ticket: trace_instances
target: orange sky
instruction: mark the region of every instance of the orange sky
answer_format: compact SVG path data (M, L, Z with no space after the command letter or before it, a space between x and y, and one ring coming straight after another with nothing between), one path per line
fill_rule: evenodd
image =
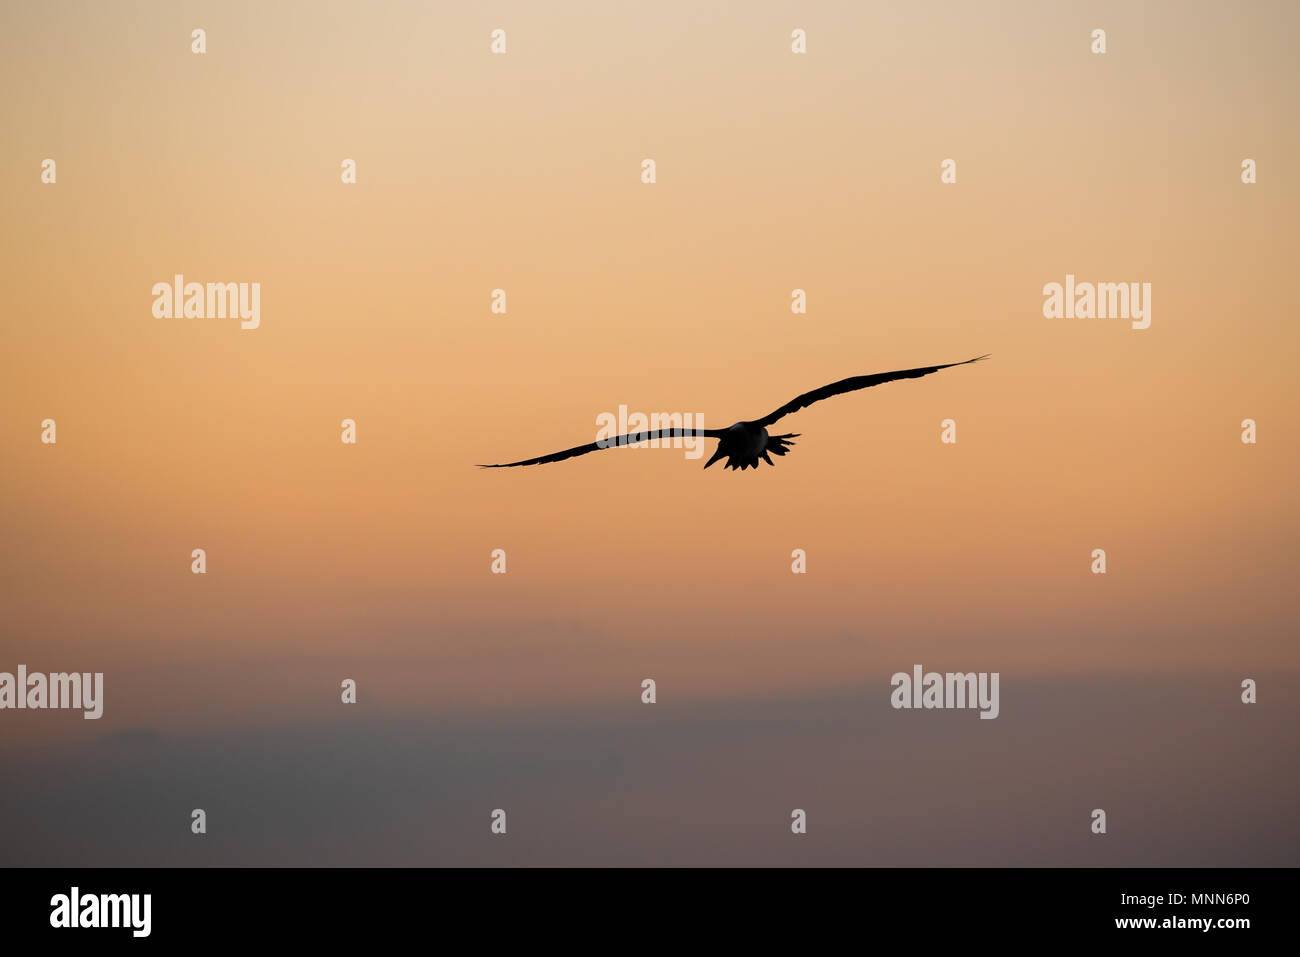
M2 16L4 325L0 334L0 586L5 622L1 668L106 671L105 729L148 722L250 722L326 710L349 674L376 708L415 711L617 699L655 672L682 698L769 694L832 683L869 683L913 663L1023 673L1295 669L1297 531L1294 271L1297 153L1294 4L1101 4L1085 13L1026 1L986 8L747 5L744 17L682 3L546 12L522 3L435 13L427 4L70 4L9 7ZM965 359L987 351L993 361L835 399L781 423L803 436L777 468L730 474L674 451L612 451L538 469L480 472L472 463L509 461L591 441L601 411L698 411L709 428L759 416L805 390L848 375ZM154 319L150 287L179 271L195 281L261 282L261 328L242 332L234 321ZM1153 324L1042 318L1042 287L1065 278L1152 283ZM23 728L76 737L93 722L25 717ZM506 28L510 53L490 56L488 33ZM1110 53L1092 56L1087 34L1107 28ZM790 55L789 31L808 30L809 54ZM508 575L489 574L491 549L507 549ZM793 288L808 290L809 315L790 315ZM207 548L209 574L189 574L194 547ZM791 549L807 549L809 574L790 574ZM1096 547L1109 552L1108 576L1088 573ZM957 159L958 183L939 184L939 162ZM1259 183L1239 183L1242 158L1258 161ZM338 441L343 417L358 422L358 445ZM508 315L490 315L489 294L507 290ZM357 159L358 184L340 183L342 158ZM1257 446L1239 441L1245 417L1260 423ZM208 53L189 52L193 27L208 30ZM39 443L45 417L58 421L57 446ZM957 420L957 445L939 443L942 419ZM657 160L658 183L640 184L642 158ZM57 185L39 182L44 157L58 161Z

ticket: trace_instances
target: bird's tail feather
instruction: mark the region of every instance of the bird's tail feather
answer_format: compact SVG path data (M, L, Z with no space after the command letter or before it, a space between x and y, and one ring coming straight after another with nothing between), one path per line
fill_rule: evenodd
M770 466L775 464L769 456L769 453L783 457L794 444L791 440L800 434L794 433L775 436L769 436L766 449L755 456L748 457L728 453L721 442L709 460L704 465L705 470L719 460L727 458L724 467L731 470L758 469L760 458Z
M778 456L784 456L787 452L795 443L788 441L799 436L798 432L776 436L769 436L767 451Z

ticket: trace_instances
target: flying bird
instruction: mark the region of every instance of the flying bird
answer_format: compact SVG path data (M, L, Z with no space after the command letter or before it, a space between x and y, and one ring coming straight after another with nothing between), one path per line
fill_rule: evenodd
M770 465L775 465L769 455L785 456L799 433L772 435L767 429L784 417L830 397L867 388L895 380L923 377L944 369L976 362L989 357L984 355L961 362L850 377L800 395L762 418L738 422L727 428L702 430L683 428L648 430L624 435L517 462L478 466L482 468L505 468L553 463L610 447L638 444L652 440L703 436L720 440L717 449L704 466L705 470L724 456L728 470L757 468L760 459Z

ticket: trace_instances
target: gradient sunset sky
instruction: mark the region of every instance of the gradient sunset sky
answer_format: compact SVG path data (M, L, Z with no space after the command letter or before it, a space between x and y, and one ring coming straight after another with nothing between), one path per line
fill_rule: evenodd
M16 763L115 735L320 733L352 723L570 715L587 730L618 714L641 723L640 680L657 679L660 710L741 708L757 749L783 703L857 699L888 710L889 674L913 667L1001 672L1005 717L1019 687L1077 689L1028 695L1015 723L1060 722L1118 688L1144 702L1143 681L1206 688L1195 707L1224 707L1268 764L1290 767L1266 795L1295 842L1296 703L1272 693L1265 727L1238 717L1241 678L1296 688L1300 612L1295 290L1299 89L1293 45L1300 16L1295 3L859 3L245 3L8 4L0 15L4 100L0 469L0 670L105 672L105 714L0 714L0 757ZM762 415L803 391L849 375L962 360L986 352L992 361L832 399L780 423L802 437L776 468L731 474L674 450L615 450L539 468L482 472L473 463L511 461L593 441L600 412L693 412L711 429ZM261 283L261 325L153 317L151 287L179 272L191 281ZM1042 286L1078 279L1152 284L1152 323L1042 317ZM835 752L791 749L833 783ZM359 682L355 712L338 702L343 677ZM1154 709L1173 742L1185 714ZM492 29L507 30L508 55L489 54ZM808 315L790 314L792 289L807 289ZM207 549L208 574L190 574L192 548ZM794 27L808 31L808 55L789 52ZM492 289L506 289L508 314L489 313ZM1092 549L1107 550L1108 574L1090 574ZM489 573L494 548L507 550L508 574ZM40 443L42 419L57 420L57 445ZM1108 53L1090 53L1092 29L1107 30ZM340 443L342 419L357 421L357 445ZM342 159L357 160L357 184L340 183ZM939 183L944 158L957 160L957 184ZM190 53L193 28L207 30L207 54ZM44 158L57 160L57 185L39 181ZM790 573L794 548L807 550L807 575ZM1244 158L1258 162L1258 184L1240 182ZM1258 422L1258 444L1241 443L1244 418ZM657 184L639 181L645 157L657 161ZM939 442L946 418L957 421L957 444ZM993 735L1005 718L963 730ZM838 844L829 859L860 862Z

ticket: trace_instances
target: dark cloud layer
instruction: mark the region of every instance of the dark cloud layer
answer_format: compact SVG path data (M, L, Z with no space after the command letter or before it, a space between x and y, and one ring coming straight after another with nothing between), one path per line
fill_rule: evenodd
M357 721L210 735L172 736L160 728L115 733L91 744L7 753L0 812L4 825L3 864L26 866L455 865L1295 865L1300 847L1300 797L1295 739L1299 682L1291 676L1261 675L1260 704L1239 703L1239 677L1024 679L1002 674L1000 718L980 721L974 711L893 711L884 687L787 699L544 710L471 717ZM488 831L492 809L506 809L510 833L498 838ZM208 811L208 834L191 835L188 813L197 806ZM808 811L808 834L790 834L790 812L797 807ZM1090 811L1107 810L1109 834L1090 834Z

